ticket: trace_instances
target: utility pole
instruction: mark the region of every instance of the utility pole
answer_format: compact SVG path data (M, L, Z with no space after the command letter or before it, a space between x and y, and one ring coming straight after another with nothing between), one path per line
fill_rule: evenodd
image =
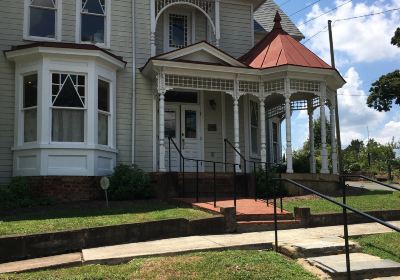
M344 177L342 177L343 173L343 163L341 143L341 139L340 130L338 102L337 92L335 92L335 104L336 102L335 111L336 127L337 147L338 159L340 182L343 189L343 204L346 204L346 188L345 184ZM348 235L347 208L343 208L344 232L345 241L346 257L347 279L351 280L350 252L349 249ZM330 45L331 63L332 68L336 69L335 64L335 60L333 44L332 27L332 21L328 20L329 41Z

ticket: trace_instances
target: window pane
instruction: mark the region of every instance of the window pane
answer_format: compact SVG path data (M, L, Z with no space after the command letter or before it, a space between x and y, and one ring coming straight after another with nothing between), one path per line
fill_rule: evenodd
M54 10L45 9L30 7L30 26L29 35L32 36L51 38L55 38L55 17L56 11Z
M37 106L37 77L38 79L37 73L33 75L25 76L24 78L23 103L23 108L25 108Z
M108 116L104 114L99 113L98 116L98 144L103 145L108 145Z
M273 142L278 142L278 127L276 123L272 123L273 127L272 125L273 129Z
M169 33L169 43L170 47L181 48L186 46L187 44L187 16L170 14Z
M185 110L185 137L188 138L196 138L197 136L197 115L196 111L189 110Z
M102 80L98 80L98 109L103 111L110 112L109 99L109 83Z
M104 8L105 10L104 2L105 4L104 0L85 0L87 1L82 1L82 11L85 12L99 14L104 14Z
M56 1L54 0L54 3L53 0L32 0L31 5L38 6L42 7L55 8L55 5Z
M30 109L24 111L24 142L33 142L37 140L37 109Z
M84 106L84 98L80 98L80 96L72 81L71 77L68 76L63 86L58 95L59 96L53 96L54 98L53 102L53 106L62 107L72 107L83 108Z
M175 138L176 136L176 111L166 111L165 114L165 137L168 138L168 137Z
M252 153L257 154L258 152L258 129L254 127L252 127L251 130L251 145Z
M105 17L101 16L91 15L82 14L81 40L84 42L103 43L104 43L104 35Z
M54 109L52 111L52 141L57 142L84 142L84 110Z

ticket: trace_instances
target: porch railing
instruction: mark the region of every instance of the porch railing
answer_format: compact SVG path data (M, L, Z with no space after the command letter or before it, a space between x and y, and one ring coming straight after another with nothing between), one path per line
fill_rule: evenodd
M182 173L182 196L186 195L185 194L185 161L189 161L196 162L196 202L199 202L199 164L200 162L204 163L208 163L212 164L213 168L213 193L214 207L216 207L217 196L216 177L216 165L219 164L225 166L225 170L227 165L231 165L233 167L234 177L233 181L234 195L234 205L236 208L237 200L237 194L236 171L236 166L239 164L233 163L222 162L216 161L204 160L185 157L173 139L169 137L168 147L169 151L168 159L169 167L169 172L172 172L171 161L171 143L178 153L180 160L180 170Z
M290 179L284 178L273 178L273 181L282 182L287 182L299 188L311 193L340 207L343 209L344 232L345 246L346 257L347 279L351 280L351 270L349 242L348 227L348 221L347 210L351 211L371 221L376 222L397 232L400 232L400 228L366 213L356 209L346 204L347 197L346 192L346 187L343 179L341 179L342 191L343 189L342 198L342 203L335 200L323 194L301 184ZM278 239L278 225L277 221L276 196L276 187L273 183L274 209L274 220L275 242L275 249L278 253L279 250Z

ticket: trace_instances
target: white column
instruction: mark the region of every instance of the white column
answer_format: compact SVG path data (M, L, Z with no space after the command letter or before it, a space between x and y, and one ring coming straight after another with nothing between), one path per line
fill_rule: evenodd
M315 149L315 145L313 121L313 113L312 100L309 100L308 103L308 110L309 130L309 134L310 154L310 172L314 174L316 173L316 166Z
M335 131L336 127L336 124L335 105L331 105L330 108L330 116L331 136L331 148L332 156L331 154L332 160L332 173L334 174L338 174L338 159L337 154L336 135Z
M216 47L219 48L220 42L220 0L215 0L215 31L216 43Z
M233 99L234 123L234 146L236 150L240 153L240 143L239 124L239 98L235 96L234 95ZM237 164L236 169L237 167L237 171L239 171L240 159L240 157L238 153L235 153L235 164Z
M159 90L159 154L160 152L159 159L159 171L161 172L166 172L165 165L165 127L164 129L165 123L164 115L165 113L165 91L161 90Z
M260 114L260 127L261 125L260 135L261 139L260 144L260 150L261 160L262 162L266 162L267 161L266 146L266 130L265 111L265 102L263 98L261 98L260 101L260 110L259 108Z
M285 96L285 109L286 129L286 154L287 168L286 172L289 173L293 173L293 160L292 158L293 154L292 150L291 131L291 110L290 95L288 94L286 95Z
M155 56L156 54L155 34L156 28L156 21L155 0L150 0L150 19L151 23L150 28L150 37L151 53L151 57Z
M328 157L326 141L326 121L325 110L325 106L326 96L325 98L326 89L324 85L322 85L322 91L323 91L320 98L320 113L321 133L321 168L320 173L324 174L328 174L329 173L328 164Z

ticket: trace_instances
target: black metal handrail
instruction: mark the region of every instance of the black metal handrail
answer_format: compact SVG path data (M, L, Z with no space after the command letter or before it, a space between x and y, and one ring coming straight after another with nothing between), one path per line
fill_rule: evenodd
M180 164L180 169L182 172L182 194L184 197L185 191L185 161L192 161L196 162L196 202L199 202L199 162L208 163L213 163L213 189L214 203L214 207L216 207L217 194L216 185L216 164L221 164L225 166L228 165L233 165L234 175L234 206L236 207L237 201L237 197L236 174L236 166L239 164L233 163L222 162L216 161L204 160L185 157L175 142L172 137L168 137L169 143L169 172L171 172L171 142L178 152L180 159L184 162Z
M345 174L347 175L342 175L343 178L361 178L368 181L375 183L388 188L398 191L400 191L400 188L387 184L371 178L367 177L363 175L349 175Z
M393 225L384 221L373 216L358 210L346 204L346 188L343 183L343 203L337 201L333 199L328 196L314 190L290 179L284 178L273 178L272 180L281 182L285 181L293 185L320 197L336 205L341 207L343 210L344 230L345 244L346 258L347 274L347 278L351 279L350 258L349 241L348 230L348 226L347 209L367 219L371 220L389 228L397 232L400 232L400 228ZM275 241L275 249L278 253L278 226L277 221L276 198L276 188L274 183L273 187L274 203L274 219Z

